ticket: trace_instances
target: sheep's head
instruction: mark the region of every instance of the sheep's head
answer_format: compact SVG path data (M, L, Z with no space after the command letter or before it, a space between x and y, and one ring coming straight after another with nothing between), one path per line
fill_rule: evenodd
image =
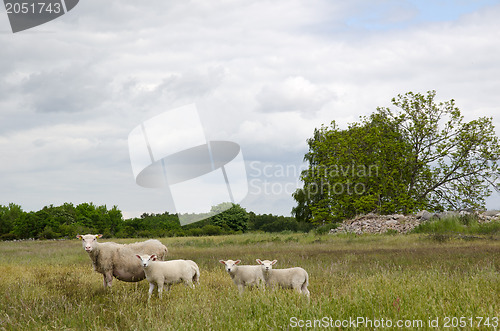
M147 268L149 265L151 261L155 261L157 260L157 256L155 255L150 255L152 256L146 255L137 255L135 256L141 260L141 266L144 266L142 267Z
M236 270L237 266L241 261L242 260L235 260L237 261L229 260L225 260L227 261L221 260L219 260L219 262L225 265L225 270L229 273L233 272Z
M76 237L82 240L82 244L84 249L89 253L94 249L97 243L97 239L102 237L104 235L100 234L95 235L91 234L86 234L88 235L77 235Z
M261 265L262 269L263 272L267 272L271 270L272 270L272 266L277 263L277 260L270 261L268 260L264 260L256 259L256 262Z

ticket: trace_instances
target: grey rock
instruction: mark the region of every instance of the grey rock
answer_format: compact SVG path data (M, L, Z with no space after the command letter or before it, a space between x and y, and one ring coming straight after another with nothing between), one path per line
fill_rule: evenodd
M436 215L429 212L426 210L422 210L415 216L419 219L424 220L429 220Z
M499 216L500 212L499 210L488 210L482 213L482 214L486 216Z
M454 211L446 211L444 212L443 212L436 214L436 218L437 217L440 219L451 217L457 217L461 215L458 212Z

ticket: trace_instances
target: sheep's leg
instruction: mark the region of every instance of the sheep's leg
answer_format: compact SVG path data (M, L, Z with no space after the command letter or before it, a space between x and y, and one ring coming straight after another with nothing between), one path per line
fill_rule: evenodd
M236 287L238 287L239 293L241 295L243 294L244 290L244 285L242 284L240 284Z
M150 300L155 287L155 284L151 282L152 283L149 283L148 299L148 301Z
M194 289L195 287L193 283L190 279L186 279L184 282L184 285L187 287Z
M200 277L199 273L196 273L193 277L193 283L195 283L199 285L199 275Z
M292 288L300 294L302 293L301 285L296 283L293 283L292 286Z
M310 293L308 289L307 288L307 281L303 283L301 287L302 293L303 294L307 296L308 298L310 297Z
M106 271L103 275L103 282L105 290L107 287L111 288L113 276L111 271Z
M164 286L163 281L162 283L158 283L158 295L160 299L162 298L163 288ZM168 291L168 286L167 289Z

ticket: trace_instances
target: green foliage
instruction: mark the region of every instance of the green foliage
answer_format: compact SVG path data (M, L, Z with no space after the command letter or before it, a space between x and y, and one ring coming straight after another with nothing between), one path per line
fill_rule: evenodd
M305 185L292 194L297 203L292 212L298 220L309 220L316 224L335 222L363 213L374 212L383 214L396 213L408 213L423 209L438 211L484 207L484 200L491 192L490 188L499 173L500 147L490 118L481 118L465 123L453 100L438 104L434 103L435 91L430 91L425 95L409 92L391 100L398 110L393 111L388 108L378 108L376 112L343 130L333 122L329 128L324 126L315 130L313 137L308 140L309 151L304 158L309 164L309 168L300 175Z
M223 203L213 207L212 208L211 213L218 213L211 217L210 220L212 224L224 229L224 228L228 228L233 231L238 231L245 232L248 227L248 214L244 208L237 204L233 204L228 202L229 203ZM231 205L231 207L228 206Z
M347 130L340 130L333 121L330 128L324 127L315 131L314 137L308 140L309 150L304 159L309 162L309 168L301 174L305 186L294 193L294 198L298 201L298 205L293 211L296 217L302 219L309 216L313 223L320 224L334 222L360 214L374 211L384 213L404 212L402 206L408 206L409 194L405 190L407 184L404 179L409 176L408 171L404 164L411 151L410 145L405 141L394 123L388 121L376 113L369 118L365 118L361 124L355 123L350 125Z
M24 212L20 206L11 203L8 207L0 205L0 240L29 239L27 238L44 239L74 238L76 234L95 233L102 233L104 237L129 238L175 237L192 236L211 236L240 233L250 230L254 231L279 232L283 231L308 232L312 227L310 223L295 221L296 218L270 215L256 215L252 212L248 213L245 209L238 205L222 205L214 206L210 212L212 216L198 222L181 226L177 215L166 212L162 214L151 214L145 213L140 216L124 220L121 211L115 206L108 210L106 206L96 206L91 203L85 203L75 206L69 202L61 206L46 206L42 210L34 212Z
M11 203L9 206L0 206L0 239L6 240L36 238L43 239L72 238L79 233L98 232L111 236L115 234L118 229L122 224L122 215L120 210L115 206L109 211L105 206L96 206L91 203L85 203L75 206L70 203L66 203L60 206L45 206L41 210L34 212L26 212L22 211L21 207Z
M316 228L314 231L316 234L321 235L327 234L331 231L330 230L334 229L338 227L338 224L336 223L327 223Z
M479 223L477 218L474 218L470 216L452 216L425 222L414 228L412 232L416 233L441 234L439 235L454 234L481 235L496 235L500 234L500 221L496 220L486 223ZM435 237L439 239L439 236Z
M256 215L255 213L251 212L249 214L249 230L258 230L266 232L280 232L284 231L301 232L307 232L312 229L312 225L307 222L300 222L295 218L293 217L277 216L269 214Z
M482 117L466 123L453 99L449 101L436 104L434 100L436 92L430 91L425 95L410 92L393 99L393 104L401 109L395 112L387 108L377 108L380 114L395 122L403 133L405 138L412 146L412 158L408 159L407 166L410 174L408 190L414 192L414 200L426 204L428 209L441 210L454 210L472 208L484 208L484 199L491 194L490 184L496 187L494 181L499 173L500 147L491 118Z

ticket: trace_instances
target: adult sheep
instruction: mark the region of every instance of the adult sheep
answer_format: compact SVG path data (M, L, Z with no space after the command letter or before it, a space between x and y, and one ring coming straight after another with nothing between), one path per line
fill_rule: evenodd
M103 283L105 289L111 287L113 276L119 280L129 282L136 282L145 279L145 274L140 262L135 256L137 254L153 254L162 260L166 257L168 250L160 241L151 239L143 242L138 242L130 244L120 244L112 242L98 243L97 239L102 237L102 235L86 234L88 235L77 235L76 237L82 240L83 247L88 254L93 264L94 270L103 274Z
M277 285L283 288L291 288L304 295L308 297L310 296L310 292L307 288L309 279L308 274L304 269L300 267L296 267L284 269L273 269L272 266L277 263L277 260L270 261L268 260L261 261L260 259L256 259L256 262L261 265L262 270L266 284L272 288Z

